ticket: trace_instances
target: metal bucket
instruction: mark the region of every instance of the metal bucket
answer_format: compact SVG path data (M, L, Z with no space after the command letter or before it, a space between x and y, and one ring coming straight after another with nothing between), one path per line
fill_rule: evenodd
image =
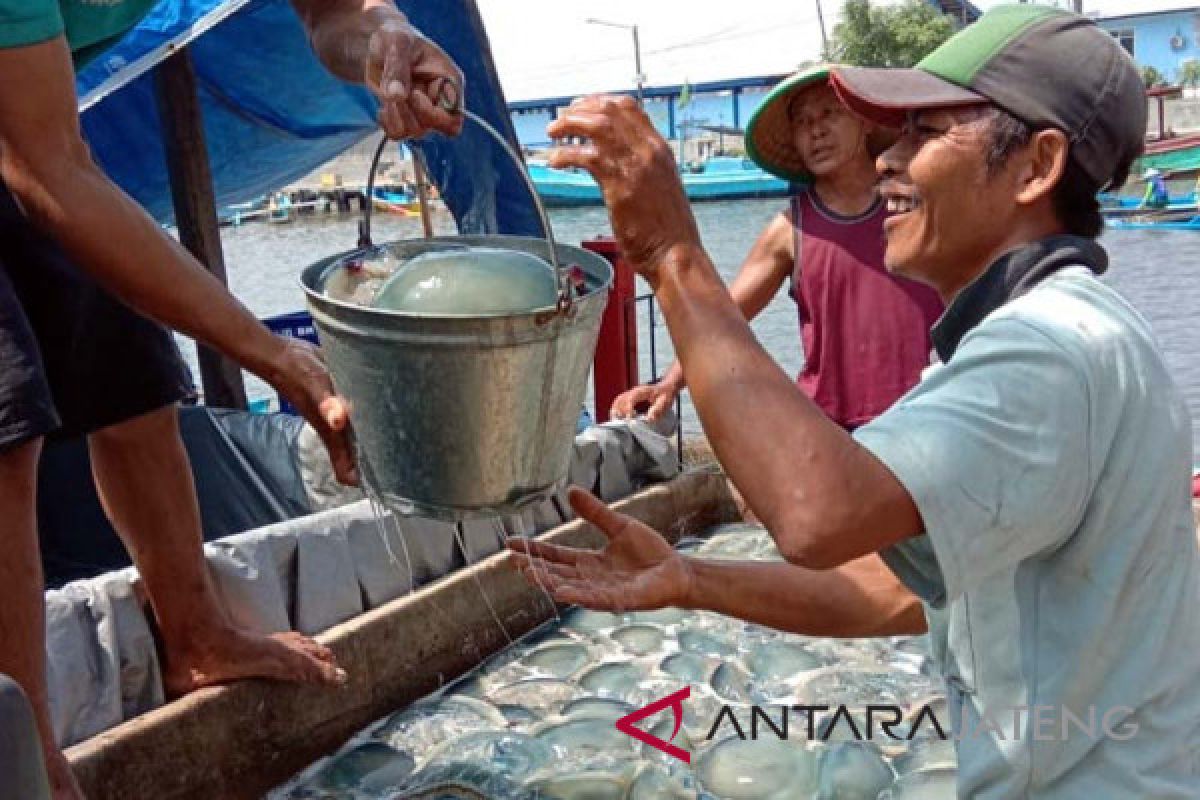
M606 259L580 248L532 238L504 236L461 236L397 242L374 248L359 249L317 262L303 271L301 281L337 391L349 401L351 419L359 444L362 475L394 510L449 520L512 513L553 493L565 484L579 411L583 401L613 272ZM581 297L566 290L555 307L516 314L483 316L429 315L382 310L337 300L325 294L325 284L350 260L385 249L402 261L426 252L462 246L500 248L528 252L545 259L559 269L560 287L566 287L565 266L576 265L584 272L585 288ZM369 220L361 243L369 244Z
M319 261L304 270L301 279L336 388L347 399L366 474L391 507L401 511L452 520L513 512L556 491L564 482L612 275L608 261L579 247L556 245L559 261L578 265L586 274L587 292L562 312L552 308L515 315L479 316L430 316L381 310L334 300L324 294L325 280L360 250ZM409 258L450 244L518 249L547 259L547 242L518 236L442 237L385 245L397 258Z

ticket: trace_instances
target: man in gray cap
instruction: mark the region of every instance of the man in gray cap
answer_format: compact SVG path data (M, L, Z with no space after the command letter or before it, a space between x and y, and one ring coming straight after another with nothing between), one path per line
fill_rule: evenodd
M1191 421L1146 322L1098 276L1107 266L1095 193L1123 182L1142 147L1146 109L1138 71L1110 36L1080 16L1037 5L995 8L911 70L835 70L833 83L844 103L874 121L902 126L902 138L878 160L882 194L894 215L886 223L888 269L933 285L949 307L932 331L938 360L917 387L877 419L850 435L833 425L793 386L754 339L704 252L666 148L633 103L603 98L580 100L551 125L550 135L591 139L556 152L552 164L588 168L602 185L623 251L656 291L705 430L722 464L777 543L788 564L713 563L683 558L648 528L575 491L572 503L611 538L599 554L522 542L523 569L544 571L558 598L601 608L675 606L710 609L801 633L849 636L901 633L926 624L946 680L959 757L958 793L968 797L1198 797L1200 792L1200 563L1189 503Z

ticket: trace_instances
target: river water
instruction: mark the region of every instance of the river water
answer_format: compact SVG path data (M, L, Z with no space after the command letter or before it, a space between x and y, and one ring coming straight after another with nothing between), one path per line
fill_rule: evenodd
M1194 232L1150 231L1108 231L1101 240L1110 253L1111 265L1105 279L1121 292L1150 321L1163 348L1170 369L1186 395L1193 419L1200 417L1200 335L1195 324L1200 306L1200 234ZM263 317L301 309L305 304L297 280L302 267L320 258L354 247L357 219L349 216L340 218L304 217L294 223L278 225L256 223L222 230L230 287L256 315ZM784 207L780 199L767 199L695 204L694 209L705 245L723 276L730 280L761 229ZM789 373L797 372L802 363L795 306L783 290L751 325L760 341ZM604 208L552 210L551 217L557 238L569 244L611 232L608 217ZM379 242L421 236L418 220L380 214L373 217L373 236ZM639 313L639 357L643 380L652 378L648 303L641 303ZM654 344L658 373L664 372L674 353L661 317L656 317ZM684 432L700 432L700 426L684 393ZM266 386L252 379L247 388L253 398L270 394ZM453 233L453 220L443 213L435 219L439 231ZM1200 453L1200 429L1193 429L1193 450ZM190 346L184 352L192 360Z

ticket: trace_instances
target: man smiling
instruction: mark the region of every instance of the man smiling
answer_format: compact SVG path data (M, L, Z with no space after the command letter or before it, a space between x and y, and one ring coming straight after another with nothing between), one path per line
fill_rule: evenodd
M821 65L802 70L776 86L747 123L747 154L767 171L804 186L759 236L730 287L731 297L749 320L758 316L785 283L797 307L804 362L796 383L840 426L851 431L879 415L916 384L930 356L929 328L943 310L941 301L930 288L890 274L883 267L885 209L880 201L874 167L874 158L894 140L894 133L869 124L847 110L829 87L829 66ZM630 417L641 403L648 404L647 416L653 420L673 405L685 382L680 364L674 364L659 382L633 388L614 400L613 416Z
M959 751L959 795L969 797L1198 797L1200 789L1200 560L1189 506L1190 420L1146 322L1097 276L1107 267L1094 193L1122 183L1142 146L1146 107L1136 68L1110 36L1080 16L1038 5L995 8L909 71L835 69L833 83L844 103L873 121L904 126L899 142L879 159L883 195L894 214L886 225L888 269L930 283L949 304L932 335L940 362L898 404L850 437L796 390L751 335L703 250L666 149L631 102L599 98L581 100L550 126L551 135L588 137L590 143L559 149L552 162L590 169L603 188L622 249L655 289L707 434L722 464L777 543L788 564L713 563L683 558L647 527L613 512L582 491L571 495L575 508L610 537L599 554L522 542L526 571L543 570L558 598L604 608L670 605L711 609L802 633L847 636L898 633L920 627L917 598L946 680ZM1058 721L1102 719L1103 731L1093 736Z

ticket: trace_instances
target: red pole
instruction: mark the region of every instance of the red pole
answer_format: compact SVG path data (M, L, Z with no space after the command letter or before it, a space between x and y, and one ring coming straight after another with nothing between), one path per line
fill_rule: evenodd
M638 376L635 273L621 256L616 241L609 236L583 241L582 247L604 257L614 266L613 286L603 315L594 365L595 412L598 423L608 421L611 405L618 395L638 384Z

